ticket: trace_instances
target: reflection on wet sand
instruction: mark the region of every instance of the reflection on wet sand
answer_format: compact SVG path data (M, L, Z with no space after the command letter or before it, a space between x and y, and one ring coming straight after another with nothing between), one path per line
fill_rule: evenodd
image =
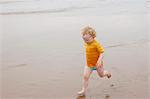
M110 99L110 95L106 95L104 99Z
M75 99L86 99L86 96L77 96L77 98ZM110 95L107 95L103 98L106 99L110 99Z
M84 96L77 96L77 98L75 99L86 99L86 98L85 94Z

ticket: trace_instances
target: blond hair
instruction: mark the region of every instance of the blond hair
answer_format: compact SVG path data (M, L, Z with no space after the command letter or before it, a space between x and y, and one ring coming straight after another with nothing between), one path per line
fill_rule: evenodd
M82 31L82 35L89 34L94 38L96 37L96 33L95 29L91 28L93 27L87 26L85 27L80 31Z

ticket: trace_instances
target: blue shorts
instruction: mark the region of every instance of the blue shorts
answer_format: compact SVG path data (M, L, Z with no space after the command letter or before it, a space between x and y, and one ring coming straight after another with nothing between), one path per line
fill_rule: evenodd
M91 70L97 70L96 67L90 67Z

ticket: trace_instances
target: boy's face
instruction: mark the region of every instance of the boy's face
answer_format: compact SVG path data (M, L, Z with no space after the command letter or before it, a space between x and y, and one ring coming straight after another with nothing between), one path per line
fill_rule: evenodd
M89 34L84 34L82 37L85 43L89 43L93 41L95 39Z

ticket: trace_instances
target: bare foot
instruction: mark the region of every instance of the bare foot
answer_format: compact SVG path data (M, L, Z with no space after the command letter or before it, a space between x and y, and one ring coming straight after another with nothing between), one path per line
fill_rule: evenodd
M107 73L107 78L111 78L112 74L111 76L111 73Z
M85 96L85 92L86 91L82 90L77 93L79 96Z

